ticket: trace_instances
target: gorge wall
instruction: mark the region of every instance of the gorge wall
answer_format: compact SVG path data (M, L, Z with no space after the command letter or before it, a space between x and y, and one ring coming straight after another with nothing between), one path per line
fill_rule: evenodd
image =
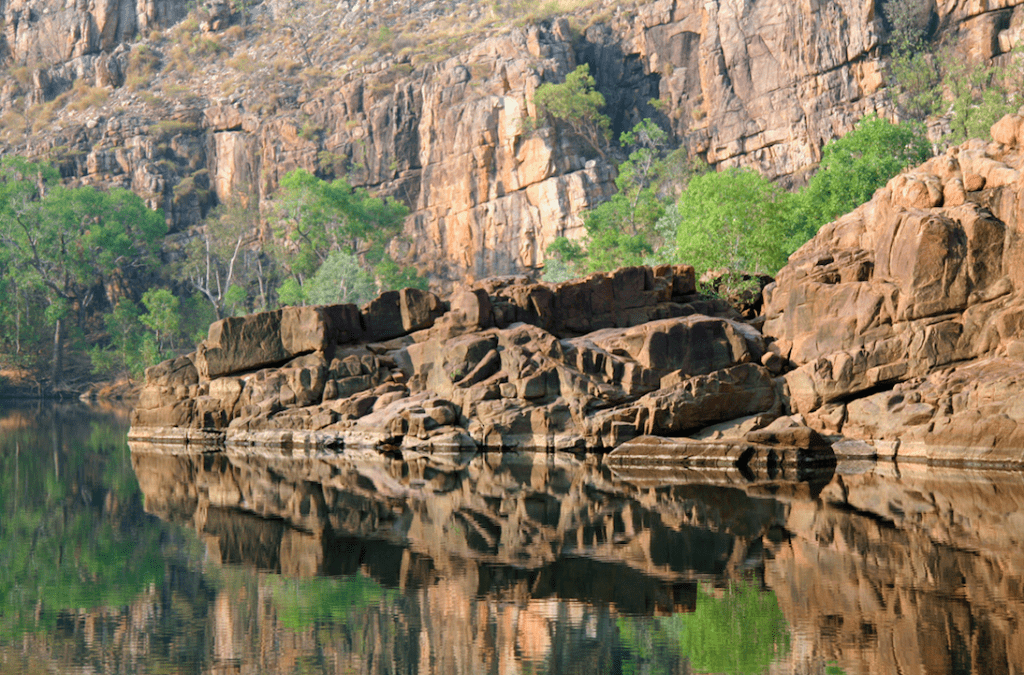
M763 315L743 317L723 300L699 295L691 266L630 267L558 284L532 282L527 276L488 279L464 286L447 300L413 289L389 292L360 308L353 305L291 308L217 321L194 353L150 368L133 421L132 438L311 448L371 447L379 451L528 448L610 452L606 461L617 468L660 463L728 465L751 470L820 465L839 457L881 458L961 465L1022 466L1024 410L1015 395L1024 379L1024 277L1021 198L1024 175L1024 114L1007 115L991 128L992 143L972 139L890 180L868 203L820 229L763 290Z
M579 63L590 63L617 133L650 116L673 131L674 141L716 166L752 166L782 182L796 182L817 163L822 143L846 131L866 112L892 113L884 93L884 54L888 30L874 0L848 0L824 4L671 0L643 3L592 2L570 13L491 21L472 2L342 2L336 7L268 0L257 6L204 2L192 21L167 30L187 15L185 2L124 2L2 4L6 24L0 49L13 66L0 92L5 151L55 159L71 182L129 187L165 212L177 231L200 222L211 206L239 194L257 193L264 207L283 174L296 167L348 176L353 182L394 195L412 207L394 257L428 273L435 285L542 268L546 246L556 237L581 234L581 213L614 191L611 163L549 130L525 136L519 120L532 111L532 92L544 81L559 81ZM1014 0L994 2L937 2L932 9L937 30L962 33L972 53L988 59L1014 47L1024 12ZM487 27L443 40L426 29L442 19ZM87 85L102 89L98 102L83 104ZM183 57L179 42L192 45Z

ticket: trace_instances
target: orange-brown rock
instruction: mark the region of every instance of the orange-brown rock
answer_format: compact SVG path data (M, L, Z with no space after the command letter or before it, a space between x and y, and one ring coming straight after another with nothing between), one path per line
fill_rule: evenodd
M612 163L568 134L547 129L528 135L521 120L534 113L533 92L544 82L559 82L579 63L590 65L617 135L645 117L656 118L689 153L716 166L750 166L783 183L798 183L818 164L822 143L848 131L863 114L892 112L884 87L889 33L881 6L873 0L844 0L822 4L772 0L737 4L717 1L587 2L569 14L518 26L488 26L486 36L467 36L466 48L450 49L443 37L408 31L401 39L437 52L415 60L398 50L367 51L365 32L385 31L395 15L426 26L440 15L436 6L404 0L346 3L330 15L302 6L255 2L236 12L225 2L204 2L194 11L195 31L216 48L204 59L193 46L186 65L170 64L176 45L166 37L146 42L185 17L194 3L177 0L72 3L14 1L5 6L2 55L28 72L3 84L0 111L12 121L24 114L24 102L45 103L86 85L104 89L105 103L64 107L58 124L12 139L4 150L38 156L59 156L63 174L80 183L129 187L166 213L177 231L202 222L210 208L240 194L257 197L265 208L284 174L297 167L338 175L403 200L412 211L391 254L427 273L440 289L498 274L535 273L543 268L547 247L558 236L582 236L582 214L615 191ZM1000 58L1019 43L1024 10L1018 0L987 2L944 0L930 4L935 25L945 34L961 34L965 52L982 59ZM947 203L991 180L977 166L943 187ZM447 4L442 18L461 24L481 20L480 4L462 0ZM280 40L290 21L330 31L330 39ZM147 79L127 75L148 52L160 64ZM908 197L935 200L939 195L922 183ZM292 59L286 74L270 63ZM178 66L190 72L185 79L173 74ZM998 138L1016 133L1009 122ZM293 64L305 74L289 77Z
M455 293L444 315L434 318L445 306L432 295L410 290L384 294L359 311L353 306L291 308L216 322L194 355L152 370L135 417L132 438L175 435L171 427L217 433L231 444L248 443L455 449L527 447L548 448L609 448L643 433L678 435L741 416L759 413L779 414L782 404L773 374L760 364L767 350L760 334L723 303L695 295L693 267L627 268L558 285L540 284L523 277L491 280ZM190 386L170 386L169 373L192 366Z
M890 181L868 204L828 225L794 255L766 293L764 333L795 368L785 375L790 403L822 430L868 441L884 456L904 456L946 462L1024 464L1019 423L1024 424L1024 414L1013 403L1024 339L1024 257L1019 231L1024 220L1022 204L1020 117L1012 114L993 127L1000 142L969 141Z

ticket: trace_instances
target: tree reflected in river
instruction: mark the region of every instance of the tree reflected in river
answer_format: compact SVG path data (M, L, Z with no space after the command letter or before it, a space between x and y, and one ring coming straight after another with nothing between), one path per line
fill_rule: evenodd
M74 405L0 409L0 674L41 672L158 673L417 673L725 673L1012 672L1024 662L1024 638L1013 627L1024 621L1024 481L1019 474L872 465L840 467L838 473L796 482L723 472L677 475L616 474L592 459L540 454L383 457L223 451L207 453L124 442L125 417Z

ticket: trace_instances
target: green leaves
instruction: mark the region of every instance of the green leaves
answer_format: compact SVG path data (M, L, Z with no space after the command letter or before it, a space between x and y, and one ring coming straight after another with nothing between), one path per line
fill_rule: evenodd
M282 180L278 200L281 219L280 234L288 234L298 247L298 254L291 263L291 271L300 277L310 276L326 261L330 252L335 250L359 253L363 248L380 250L376 262L383 256L383 244L398 232L409 209L393 199L376 197L361 189L354 189L344 178L327 182L300 168L288 173Z
M536 118L527 122L527 127L536 127L543 121L567 126L569 130L604 157L604 145L611 139L611 126L609 118L599 111L606 104L603 95L595 89L596 82L590 74L588 64L581 64L572 72L567 75L563 84L543 83L536 89L533 101L536 108Z
M304 170L294 170L282 179L278 198L278 235L291 238L298 252L281 261L293 277L277 288L279 301L284 305L308 302L315 304L363 303L373 298L379 291L410 286L425 287L426 283L412 268L402 269L386 254L387 246L400 230L409 209L394 199L375 196L360 188L354 188L344 179L325 181Z
M784 264L787 253L784 246L786 222L780 217L780 191L759 174L751 170L734 168L719 172L709 173L693 178L677 203L669 208L656 227L667 242L675 242L670 257L675 261L693 265L700 272L717 269L758 274L772 274Z
M932 152L922 126L916 123L893 124L872 115L864 118L850 134L825 144L819 171L811 179L807 188L795 193L785 193L755 171L735 168L693 176L700 170L674 153L664 156L665 133L647 119L621 138L633 147L628 159L619 166L618 194L584 215L585 237L575 242L559 237L547 250L549 261L544 279L559 281L588 273L648 262L675 262L695 265L699 273L720 269L735 274L774 274L786 263L788 256L816 233L820 226L868 201L875 191L903 169L926 160ZM666 209L664 195L671 195L680 186L678 201Z
M849 212L870 199L876 190L901 171L922 162L931 155L931 148L922 125L914 122L895 124L870 114L862 119L851 133L825 144L819 170L811 179L806 190L800 198L797 229L807 238L813 235L821 225Z
M545 271L545 280L556 282L598 271L604 271L623 266L639 265L648 260L653 253L657 237L654 226L665 210L665 199L658 194L663 190L671 192L670 183L689 180L690 170L681 168L680 153L664 153L668 140L668 134L650 119L645 119L619 137L624 147L632 148L627 158L619 165L616 181L618 192L605 202L584 214L585 238L578 242L559 237L547 248L548 260Z
M305 285L304 289L306 298L311 304L318 305L351 303L361 305L374 298L377 294L374 277L362 268L357 257L352 254L339 251L332 251L325 262Z
M109 288L113 279L123 280L133 271L142 271L156 264L156 253L167 230L162 213L148 209L139 197L126 190L99 191L91 187L67 188L59 184L59 173L52 167L9 156L0 160L0 249L4 250L0 273L20 297L14 297L16 338L20 349L23 305L26 315L31 304L37 303L45 307L44 320L55 327L53 358L55 383L60 380L65 319L74 311L80 328L86 311L98 296Z

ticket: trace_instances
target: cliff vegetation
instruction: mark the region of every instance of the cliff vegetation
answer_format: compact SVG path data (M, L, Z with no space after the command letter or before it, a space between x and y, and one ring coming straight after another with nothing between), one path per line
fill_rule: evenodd
M934 151L970 135L984 135L991 121L1019 104L1018 43L1024 14L1013 0L989 3L885 1L845 0L820 9L775 2L739 7L719 3L576 0L501 2L375 0L328 5L317 0L112 2L72 7L45 1L6 5L0 51L7 67L0 91L0 138L5 156L56 169L66 189L94 188L99 200L126 189L166 222L158 259L144 256L116 273L97 261L73 272L78 289L55 291L38 269L59 269L57 259L29 263L8 232L0 276L11 301L0 308L4 378L31 370L37 391L101 373L132 372L190 343L215 318L304 302L363 301L382 290L410 285L443 290L495 274L525 273L556 278L638 262L680 261L740 276L770 273L822 223L864 201L892 172L919 160L919 140L886 139L897 167L849 169L863 174L836 188L831 166L859 161L861 151L833 145L863 118L920 120ZM709 194L727 196L715 221L693 217ZM729 203L745 203L755 210L742 216L748 230L730 229ZM77 229L92 237L89 217L78 215ZM40 181L39 209L52 198ZM74 372L64 375L64 348Z

